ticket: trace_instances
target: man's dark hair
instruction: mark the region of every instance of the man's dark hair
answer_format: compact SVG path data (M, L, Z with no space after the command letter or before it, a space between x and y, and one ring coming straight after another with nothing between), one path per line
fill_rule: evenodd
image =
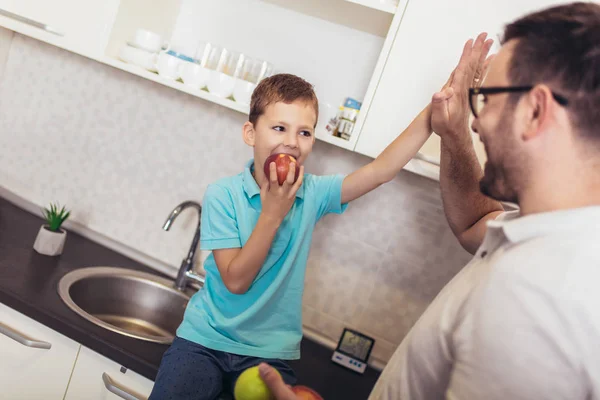
M527 15L506 26L502 43L518 39L509 68L508 75L512 85L519 86L535 85L542 83L547 85L555 92L567 98L569 102L568 109L573 124L583 136L600 140L600 4L577 2L547 9Z

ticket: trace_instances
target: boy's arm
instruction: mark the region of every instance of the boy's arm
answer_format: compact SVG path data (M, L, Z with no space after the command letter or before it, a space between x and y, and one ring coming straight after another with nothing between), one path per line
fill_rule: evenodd
M261 186L261 194L262 209L255 227L248 240L242 248L234 248L213 250L213 255L223 282L230 292L236 294L243 294L247 291L265 262L267 256L277 231L283 220L291 208L295 200L296 193L303 181L304 167L301 166L298 180L294 183L294 174L295 168L292 163L287 178L283 185L279 185L275 168L275 163L270 164L270 180L265 180Z
M430 121L431 110L431 106L427 105L421 112L412 122L376 159L347 176L344 180L342 186L342 205L356 199L369 192L381 185L392 180L400 171L416 154L430 136L432 132Z
M213 255L221 276L225 285L230 292L236 294L244 294L262 267L264 263L278 228L279 228L280 222L261 213L259 217L256 225L246 244L241 248L237 248L213 250Z

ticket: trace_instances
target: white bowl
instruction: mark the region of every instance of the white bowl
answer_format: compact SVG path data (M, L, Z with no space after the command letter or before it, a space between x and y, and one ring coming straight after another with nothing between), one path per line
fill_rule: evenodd
M156 68L160 76L171 80L175 80L179 79L181 75L181 71L184 61L183 61L177 57L171 55L166 52L162 52L158 54L156 65Z
M228 75L217 71L211 70L210 77L207 86L210 93L214 94L220 97L226 98L230 97L233 93L234 88L235 84L235 79Z
M160 35L156 33L143 29L137 29L133 41L133 45L139 48L155 53L160 51L162 46L162 39Z
M208 81L210 76L211 71L195 63L185 62L182 68L181 73L181 77L185 85L197 89L201 89L206 87Z
M134 47L130 45L126 44L120 50L118 56L121 60L130 64L138 66L151 71L155 72L156 54Z
M239 79L236 79L233 91L233 96L236 102L246 105L250 104L252 94L257 85L251 82Z

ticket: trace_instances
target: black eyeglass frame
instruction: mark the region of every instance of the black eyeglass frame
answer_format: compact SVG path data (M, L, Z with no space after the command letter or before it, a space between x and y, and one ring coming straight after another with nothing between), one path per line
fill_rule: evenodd
M472 112L476 119L478 117L475 106L473 100L475 96L480 95L490 95L504 93L512 93L527 92L533 89L535 86L514 86L510 87L492 87L470 88L469 91L469 104ZM565 97L552 91L553 98L562 106L566 106L569 104L569 100Z

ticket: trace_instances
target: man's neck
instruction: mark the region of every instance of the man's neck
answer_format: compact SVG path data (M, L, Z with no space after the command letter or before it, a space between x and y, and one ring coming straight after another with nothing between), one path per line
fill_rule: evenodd
M586 207L591 206L600 206L600 177L596 176L592 178L588 174L578 176L574 175L553 179L537 180L522 191L519 195L519 204L522 215Z

